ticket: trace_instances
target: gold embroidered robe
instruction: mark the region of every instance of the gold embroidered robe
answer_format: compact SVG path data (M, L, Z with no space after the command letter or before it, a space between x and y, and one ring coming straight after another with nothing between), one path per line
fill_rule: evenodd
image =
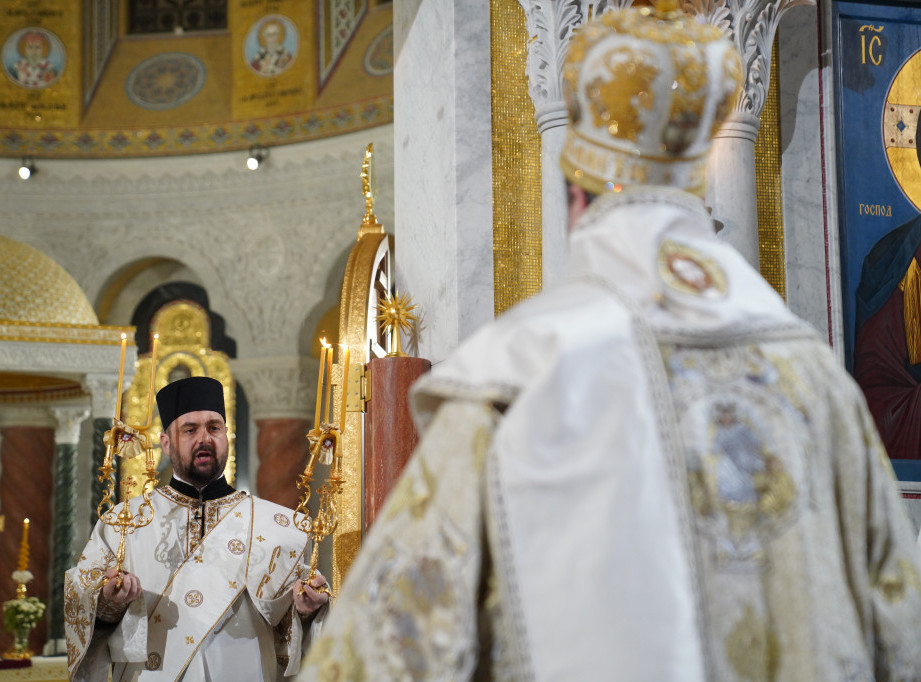
M125 569L139 577L143 593L131 605L115 629L98 628L95 621L102 576L114 563L120 535L110 527L98 522L79 561L65 576L65 627L71 680L105 680L111 665L113 680L158 679L208 680L273 680L296 673L307 639L293 605L291 590L299 564L309 557L309 537L294 526L291 510L239 491L204 503L203 513L199 511L199 500L182 494L168 485L152 492L153 520L127 536ZM135 510L140 502L136 497L131 506ZM311 627L318 626L320 615Z
M677 681L766 680L921 680L921 560L884 451L860 391L818 336L793 316L766 283L729 246L716 239L702 201L671 190L648 188L596 199L571 242L571 279L526 302L474 335L414 388L416 415L425 433L353 565L329 620L305 660L301 680L437 680L492 679Z

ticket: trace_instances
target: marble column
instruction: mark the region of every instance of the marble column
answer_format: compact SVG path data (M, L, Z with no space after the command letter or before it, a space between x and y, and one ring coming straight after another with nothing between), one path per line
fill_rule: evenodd
M5 520L5 530L0 535L0 603L15 597L16 587L10 576L17 567L23 519L30 518L29 542L30 552L28 567L35 577L27 586L29 595L36 596L49 606L48 570L50 563L50 542L52 523L52 467L55 451L54 420L44 408L3 405L0 415L0 461L0 492ZM30 649L40 652L47 638L50 611L46 610L46 615L30 635ZM3 632L4 642L0 647L3 651L12 645L12 635Z
M106 449L103 439L105 432L112 428L112 422L115 411L116 400L119 394L116 389L117 373L109 374L89 374L84 377L83 388L91 395L91 409L93 421L92 451L91 466L89 473L90 486L89 507L86 511L90 520L90 528L98 521L97 507L103 496L103 487L96 475L104 460ZM85 513L81 508L78 513Z
M710 208L720 236L734 246L755 269L759 267L759 244L755 166L755 146L759 125L758 117L742 112L734 112L715 136L707 166L708 183L706 203Z
M682 0L681 6L687 13L699 15L728 32L742 56L743 73L742 86L734 113L716 136L708 165L708 188L706 200L718 225L722 225L720 236L738 249L755 269L760 267L754 147L761 115L769 88L771 52L776 31L782 17L792 7L815 4L815 0Z
M826 103L834 101L832 65L828 59L832 38L819 30L822 13L831 11L826 5L820 13L810 6L792 8L778 30L777 47L781 122L783 220L786 262L786 284L787 302L793 311L807 320L829 340L840 361L844 363L844 343L840 248L838 237L837 203L833 188L836 183L830 182L829 195L825 195L824 170L834 168L834 109Z
M567 250L567 207L565 181L559 162L565 135L568 116L562 92L562 66L572 33L583 21L589 10L598 2L569 2L562 5L535 0L519 0L525 12L527 34L533 37L528 45L527 71L530 95L535 106L536 125L541 138L542 212L542 283L546 286L559 279L563 274Z
M258 457L258 468L255 475L255 493L266 499L288 507L295 507L299 496L296 481L306 465L308 448L306 433L310 427L315 398L315 386L319 365L317 359L297 356L235 359L231 361L231 371L246 392L252 418L256 426L256 450Z
M63 609L64 605L64 572L74 564L74 520L76 508L76 457L81 425L91 413L87 406L79 406L53 407L50 410L56 422L55 437L53 527L52 559L50 582L50 598L48 606L49 642L45 649L46 654L65 654Z
M399 289L411 294L426 316L420 324L418 354L437 363L473 331L493 318L492 153L490 46L490 14L487 3L462 0L407 0L393 4L394 62L395 274Z
M733 116L716 137L708 169L708 193L706 199L721 230L720 235L738 249L757 268L759 264L759 249L754 156L754 145L769 83L771 50L776 29L782 16L792 7L815 4L814 0L681 0L683 10L723 29L731 36L742 56L743 85ZM563 135L557 128L566 123L562 116L561 69L572 33L591 14L630 4L629 0L610 2L594 0L570 0L558 3L548 3L541 0L519 0L525 11L528 31L528 72L530 92L535 105L542 140L544 285L558 278L562 267L561 256L565 239L565 197L559 187L563 180L557 164Z

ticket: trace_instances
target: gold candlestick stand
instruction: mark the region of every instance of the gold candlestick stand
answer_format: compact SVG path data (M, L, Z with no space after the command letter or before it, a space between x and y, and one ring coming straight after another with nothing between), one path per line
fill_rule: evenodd
M338 521L338 501L342 490L343 480L341 473L341 455L339 449L339 429L335 424L324 423L310 431L307 436L310 444L310 456L307 466L297 482L297 487L303 491L294 514L294 522L297 527L312 536L312 548L308 574L305 580L309 581L317 572L320 542L335 531ZM307 504L311 496L311 486L317 461L330 467L326 482L318 488L319 507L314 518L310 517ZM332 597L328 584L315 589Z
M150 495L157 482L156 464L149 433L152 424L154 376L155 372L158 335L154 335L151 356L151 372L149 384L147 423L142 426L129 426L120 420L121 396L121 386L124 366L125 346L125 335L123 335L121 365L119 369L118 392L113 428L105 433L104 442L107 447L103 465L99 467L97 478L103 485L103 496L97 507L97 515L101 521L117 530L120 536L119 546L116 553L117 587L121 586L124 560L126 555L126 536L149 524L153 518L153 510ZM115 478L114 458L129 459L137 457L145 455L146 480L142 488L142 501L135 512L131 511L130 500L126 500L116 513ZM107 580L103 576L101 585Z

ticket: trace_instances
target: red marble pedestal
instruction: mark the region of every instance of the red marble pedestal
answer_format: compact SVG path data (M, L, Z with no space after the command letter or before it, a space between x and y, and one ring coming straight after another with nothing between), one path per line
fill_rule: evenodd
M414 357L386 357L372 359L368 366L370 400L367 405L365 426L364 479L364 532L369 529L382 505L406 464L418 440L418 436L410 413L408 396L409 388L416 379L430 370L431 361Z
M262 498L293 509L297 506L300 492L296 486L297 479L302 474L307 462L308 444L306 436L309 426L309 421L301 419L281 419L257 419L257 451L259 462L256 484L257 494Z

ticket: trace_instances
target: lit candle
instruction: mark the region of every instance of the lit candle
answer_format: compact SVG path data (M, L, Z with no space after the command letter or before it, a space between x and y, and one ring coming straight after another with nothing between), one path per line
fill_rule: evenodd
M115 420L120 419L122 386L124 375L124 367L126 354L127 334L123 333L121 335L121 347L116 392Z
M340 432L344 432L346 418L347 398L348 376L349 371L350 351L348 345L342 345L343 351L341 381L341 394L340 425Z
M324 420L328 423L333 421L331 405L332 375L331 377L333 351L332 350L332 346L328 346L329 350L326 357L326 373L327 379L324 410Z
M315 429L319 427L321 415L321 409L323 394L323 382L327 351L326 341L325 337L320 339L322 345L319 365L317 389L314 424Z
M29 555L28 535L29 527L29 519L25 518L23 522L23 531L21 540L17 570L22 571L27 571Z
M150 371L148 393L148 410L145 430L150 427L152 420L152 415L154 399L154 385L156 369L158 339L159 335L154 333L152 344L150 363Z

